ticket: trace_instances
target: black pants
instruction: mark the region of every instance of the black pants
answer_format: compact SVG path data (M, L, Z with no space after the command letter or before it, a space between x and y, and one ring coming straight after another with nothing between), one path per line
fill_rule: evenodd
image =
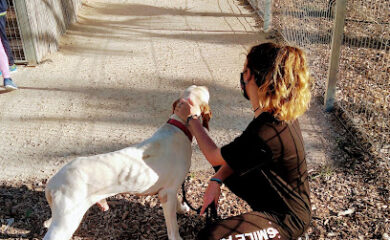
M281 227L278 225L273 217L267 214L259 212L250 212L241 215L228 218L217 222L206 227L200 231L197 237L198 240L263 240L268 239L283 240L288 239L280 235Z
M13 53L11 49L10 44L7 37L6 32L6 16L1 16L0 19L0 35L3 46L8 57L9 63L9 65L13 65L14 64L14 60Z

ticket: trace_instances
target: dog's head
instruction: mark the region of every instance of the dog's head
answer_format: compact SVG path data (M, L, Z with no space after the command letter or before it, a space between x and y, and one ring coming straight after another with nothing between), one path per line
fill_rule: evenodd
M202 126L209 130L209 126L208 123L212 116L210 108L208 102L209 104L209 92L206 86L199 86L193 85L189 87L181 94L181 97L174 102L173 105L173 112L175 108L180 99L181 98L188 99L190 99L195 109L195 114L202 117Z

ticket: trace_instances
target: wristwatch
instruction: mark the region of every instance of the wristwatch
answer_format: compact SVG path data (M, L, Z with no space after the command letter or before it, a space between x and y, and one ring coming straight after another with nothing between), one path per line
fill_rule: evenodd
M189 125L189 121L193 119L198 119L198 116L196 115L191 115L187 118L186 122L186 126L188 126Z

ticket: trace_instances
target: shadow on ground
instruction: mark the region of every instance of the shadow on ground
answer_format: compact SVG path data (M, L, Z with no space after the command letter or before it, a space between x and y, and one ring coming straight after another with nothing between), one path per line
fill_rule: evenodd
M257 43L263 34L259 31L247 30L235 30L231 28L225 30L204 28L200 29L190 24L186 17L203 17L205 22L209 20L211 25L217 18L236 18L238 22L246 18L253 18L254 14L246 14L242 13L238 14L229 12L195 12L188 9L158 7L149 5L137 4L95 4L85 5L89 12L94 12L96 16L109 16L114 15L120 17L116 20L108 20L90 16L79 16L78 23L70 27L67 33L70 36L75 37L79 36L89 38L97 39L101 38L106 39L115 39L116 42L142 42L163 39L169 39L181 41L188 41L201 43L222 44L239 44L243 45ZM99 54L106 55L108 51L110 55L120 55L129 54L127 50L103 49L89 45L84 46L62 45L60 50L67 54L71 55L76 53L80 54ZM181 18L181 24L177 24L177 20L171 16L176 16Z
M130 86L106 87L102 86L96 87L91 86L79 87L40 87L20 86L19 88L24 91L36 91L55 92L55 99L50 99L50 101L59 101L55 106L61 107L61 98L70 97L66 94L71 93L73 98L82 99L87 99L84 103L85 115L78 113L74 114L70 111L66 114L60 114L48 116L49 114L41 114L38 116L32 113L28 116L21 118L6 118L16 121L24 122L43 121L59 121L102 122L135 125L149 125L152 120L152 125L156 127L164 123L172 112L172 103L179 98L182 91L193 84L200 85L204 84L208 86L210 93L210 106L218 116L225 118L236 118L241 116L242 112L234 111L238 108L249 108L249 104L242 98L238 89L233 89L220 84L207 85L207 81L200 79L189 79L169 78L159 77L160 84L173 87L162 89L135 88ZM224 128L221 122L213 122L213 129L219 129ZM31 102L37 102L42 96L36 95L37 99L31 99ZM222 108L213 105L224 103ZM151 111L144 111L145 106ZM63 97L60 95L64 93Z
M101 212L96 205L92 206L87 212L73 238L90 239L143 239L167 239L164 215L156 197L138 197L125 194L123 195L118 195L109 199L110 210L106 212ZM47 230L43 226L43 222L49 218L51 214L44 195L43 187L36 187L34 183L30 183L29 186L23 185L19 186L0 186L0 219L2 222L2 228L0 228L0 238L5 239L9 238L16 239L30 239L35 238L42 239ZM178 219L180 227L180 231L184 239L194 239L194 235L203 225L203 220L196 216L187 214L185 215L178 215ZM14 222L5 232L5 227L11 218Z

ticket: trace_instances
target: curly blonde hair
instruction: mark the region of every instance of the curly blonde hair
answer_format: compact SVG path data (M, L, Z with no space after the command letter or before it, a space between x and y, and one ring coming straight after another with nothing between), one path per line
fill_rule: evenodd
M265 43L253 47L247 55L247 66L255 76L256 83L259 87L257 92L259 100L260 107L263 111L272 113L275 118L281 121L290 121L294 120L304 113L309 107L311 96L311 77L308 69L306 57L304 53L301 49L295 47L278 45L273 43Z

